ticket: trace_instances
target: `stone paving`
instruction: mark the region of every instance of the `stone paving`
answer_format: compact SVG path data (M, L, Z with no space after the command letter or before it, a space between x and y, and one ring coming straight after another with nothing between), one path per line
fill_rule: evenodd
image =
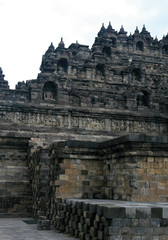
M76 238L73 238L67 235L61 233L57 233L55 230L51 230L47 231L46 230L38 231L37 229L37 225L35 224L28 224L23 221L24 220L26 220L26 218L0 218L0 240L76 240Z

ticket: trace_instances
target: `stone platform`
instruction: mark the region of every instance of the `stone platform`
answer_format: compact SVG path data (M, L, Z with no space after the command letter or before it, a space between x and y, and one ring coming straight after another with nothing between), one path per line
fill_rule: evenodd
M59 209L63 209L60 212L60 216L58 216L56 223L57 228L63 229L63 223L65 227L65 232L70 234L82 240L168 240L168 203L164 202L132 202L124 201L102 200L93 200L71 199L67 199L65 203L60 203Z
M123 201L115 200L93 199L67 199L66 202L67 204L72 203L80 202L85 204L94 205L105 207L116 208L116 207L129 208L148 208L168 208L168 202L139 202Z
M27 222L31 222L29 221L33 219L27 218L0 218L0 240L75 240L75 238L71 238L71 237L62 233L58 233L54 230L45 231L38 231L37 228L37 224L27 224L25 220L27 220Z

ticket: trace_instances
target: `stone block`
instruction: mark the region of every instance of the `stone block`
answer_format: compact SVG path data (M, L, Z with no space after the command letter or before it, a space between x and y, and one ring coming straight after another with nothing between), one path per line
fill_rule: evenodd
M91 227L90 230L90 234L92 238L96 236L96 229L93 227Z
M126 212L125 208L114 208L104 207L103 213L105 218L109 219L116 218L125 218L126 216Z
M91 225L91 219L89 218L85 218L85 224L90 227Z
M161 208L151 208L151 218L162 218L163 214L163 209Z
M144 236L141 236L141 239L144 240L153 240L153 236L152 236L149 234L148 234Z
M105 236L104 240L122 240L122 236L121 235L117 235L115 234L111 236Z
M37 222L37 229L40 230L50 230L50 225L51 227L50 221L51 220L49 220L44 217L40 217Z
M150 221L150 226L153 227L160 227L161 219L157 218L151 218Z
M80 232L79 235L80 240L85 240L84 236L85 236L84 232Z
M121 234L121 229L122 229L119 225L118 227L108 226L109 227L105 227L104 231L105 235L110 236L114 234Z
M139 219L139 227L149 227L150 225L150 223L149 218L147 219Z
M130 227L122 227L121 230L121 235L130 236L134 235L133 234L133 229Z
M131 219L129 218L124 218L123 221L123 227L130 227L131 225Z
M164 227L168 228L168 217L167 219L165 218L163 219L162 220L161 218L160 223L158 227L161 226L159 227Z
M136 218L141 219L146 218L144 219L149 218L150 218L151 214L151 208L137 208L136 211Z
M91 240L91 235L89 234L85 234L85 240Z
M142 236L133 236L131 240L142 240Z
M132 240L132 235L122 235L122 240Z
M97 210L97 205L95 204L90 204L89 207L89 212L94 213L96 214Z
M154 162L154 157L149 157L151 156L147 157L147 162Z
M104 235L103 231L99 230L98 229L97 235L99 240L103 240L104 239Z
M115 227L123 227L123 223L124 219L120 218L113 218L112 221L112 226Z
M163 208L163 212L162 215L163 213L163 218L167 218L168 220L168 208Z
M147 234L148 233L148 229L143 227L136 227L132 230L134 231L133 235L136 236L136 235L141 236L143 236ZM149 230L150 230L150 229L149 228Z
M129 218L135 218L136 216L136 208L132 207L127 207L126 210L126 216Z

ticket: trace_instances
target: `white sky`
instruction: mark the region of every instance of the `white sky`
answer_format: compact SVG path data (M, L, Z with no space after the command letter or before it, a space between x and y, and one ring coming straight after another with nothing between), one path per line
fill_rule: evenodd
M137 25L141 31L143 23L154 38L157 35L160 40L168 31L168 0L87 0L83 1L77 0L0 0L0 31L1 35L0 40L0 65L5 75L5 79L9 81L10 88L14 88L18 81L23 81L37 78L42 57L52 41L56 48L62 36L66 47L77 40L81 44L85 44L91 47L103 22L106 28L111 20L112 27L118 31L123 24L125 30L129 33L133 33Z

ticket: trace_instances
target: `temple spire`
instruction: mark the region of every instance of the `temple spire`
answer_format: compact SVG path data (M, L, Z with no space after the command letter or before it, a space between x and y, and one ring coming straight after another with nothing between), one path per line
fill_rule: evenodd
M139 32L139 30L137 26L136 27L135 33L138 34Z
M105 30L104 23L102 23L102 25L101 30Z
M45 55L52 53L50 52L54 52L55 49L52 42L51 43L47 50L45 54L47 54Z
M99 32L98 31L98 36L101 36L104 32L105 30L104 23L102 23L102 26Z
M144 23L143 25L142 32L146 32L146 28Z
M1 66L0 69L0 88L7 89L9 89L8 81L4 80L5 74L4 76Z
M146 29L145 24L143 24L143 27L141 33L144 34L150 34Z
M127 34L127 33L124 29L123 25L122 24L119 32L119 34Z
M109 30L112 30L112 26L110 21L107 29Z
M58 46L58 47L63 48L65 47L65 45L63 41L63 38L61 36L61 40Z
M52 42L51 43L49 47L50 50L53 51L54 51L54 46Z

